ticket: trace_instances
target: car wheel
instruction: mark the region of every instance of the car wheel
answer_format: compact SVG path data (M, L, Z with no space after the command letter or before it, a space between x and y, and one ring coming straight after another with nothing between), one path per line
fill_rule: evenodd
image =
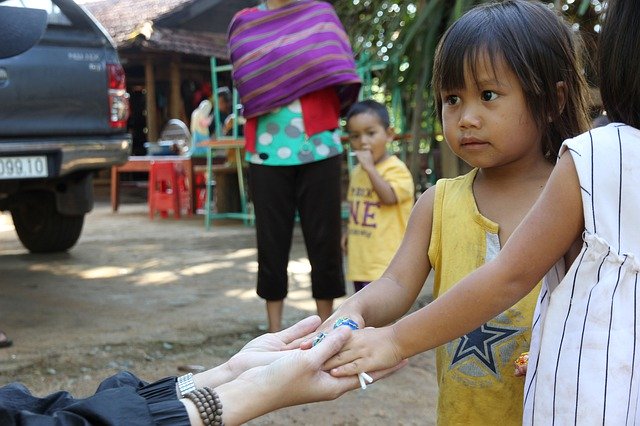
M11 210L12 219L18 236L21 242L31 253L46 253L66 251L74 245L80 237L84 220L84 215L62 215L56 210L55 198L53 194L45 192L40 192L28 197L23 197L20 203L14 206Z

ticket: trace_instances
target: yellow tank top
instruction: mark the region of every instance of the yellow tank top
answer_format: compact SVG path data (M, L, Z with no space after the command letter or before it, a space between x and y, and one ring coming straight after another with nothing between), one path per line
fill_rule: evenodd
M467 335L446 344L436 349L437 376L439 387L439 394L437 418L440 425L521 425L524 378L514 376L514 362L521 353L529 350L532 317L540 288L539 284L532 292L514 306ZM495 257L500 248L498 235L499 225L480 214L473 195L472 186L477 170L473 170L466 175L452 179L443 179L437 182L433 215L433 227L428 255L435 274L434 297L441 295L469 273Z

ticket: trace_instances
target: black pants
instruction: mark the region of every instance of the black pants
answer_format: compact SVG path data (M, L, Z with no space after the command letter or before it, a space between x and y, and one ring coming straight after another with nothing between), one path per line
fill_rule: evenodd
M324 160L297 166L266 166L250 164L249 179L251 193L254 206L259 266L257 284L257 293L261 298L272 301L285 299L288 289L288 279L287 268L292 240L296 209L300 216L300 221L309 260L311 265L312 295L314 299L332 299L346 295L340 242L341 236L341 157L337 156Z

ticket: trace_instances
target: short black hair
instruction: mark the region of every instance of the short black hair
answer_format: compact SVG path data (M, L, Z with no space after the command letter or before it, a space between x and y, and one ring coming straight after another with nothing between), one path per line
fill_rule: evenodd
M640 74L638 70L640 66L640 11L636 1L629 1L609 0L599 41L598 52L599 74L600 82L599 86L604 108L611 121L624 123L640 129Z
M435 92L436 112L440 121L443 101L440 93L465 87L465 70L475 76L478 61L485 53L493 64L501 58L517 77L524 93L530 112L543 136L541 149L548 160L555 163L561 145L564 140L585 132L590 127L587 105L587 89L582 60L582 41L565 20L546 5L538 1L507 0L475 6L450 26L439 42L434 59L432 85ZM566 90L566 101L563 110L558 110L557 82L564 82Z
M217 89L217 95L218 97L223 99L226 103L230 104L231 102L231 92L229 88L225 86L224 86Z
M388 129L390 126L390 119L387 107L376 101L370 99L362 101L356 103L351 106L346 116L347 127L348 126L349 119L357 115L368 113L377 116L380 122L385 129Z

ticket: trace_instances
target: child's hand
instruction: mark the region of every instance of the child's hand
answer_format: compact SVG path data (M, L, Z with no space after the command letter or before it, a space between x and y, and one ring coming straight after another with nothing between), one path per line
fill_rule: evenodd
M344 345L339 353L335 355L324 364L323 369L330 370L331 375L335 377L340 377L354 375L364 372L369 372L381 370L397 366L404 361L401 357L394 342L394 338L391 327L384 327L382 328L368 328L361 330L354 331L351 336L348 342Z
M366 170L369 170L374 167L374 162L372 152L367 149L362 150L358 150L354 151L356 155L358 161L362 168Z

